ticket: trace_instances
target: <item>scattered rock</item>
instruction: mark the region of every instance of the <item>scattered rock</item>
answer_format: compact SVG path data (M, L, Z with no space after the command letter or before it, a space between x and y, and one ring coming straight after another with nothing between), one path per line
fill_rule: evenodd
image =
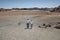
M53 28L60 29L60 25L58 25Z
M40 24L38 27L41 28Z
M43 26L46 26L44 23Z

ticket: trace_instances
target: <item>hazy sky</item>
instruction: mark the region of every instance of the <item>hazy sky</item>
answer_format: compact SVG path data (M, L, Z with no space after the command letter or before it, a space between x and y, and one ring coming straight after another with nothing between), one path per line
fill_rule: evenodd
M18 8L22 8L29 7L27 8L32 7L54 7L60 5L60 0L0 0L0 8L16 8L16 7Z

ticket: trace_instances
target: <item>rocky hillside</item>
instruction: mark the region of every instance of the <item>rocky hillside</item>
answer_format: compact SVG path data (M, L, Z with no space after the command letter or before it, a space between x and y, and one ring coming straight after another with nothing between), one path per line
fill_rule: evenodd
M60 4L59 6L52 9L51 12L60 12Z

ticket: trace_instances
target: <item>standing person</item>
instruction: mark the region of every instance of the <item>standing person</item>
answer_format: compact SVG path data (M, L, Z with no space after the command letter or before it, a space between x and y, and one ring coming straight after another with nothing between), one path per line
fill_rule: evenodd
M26 22L27 24L26 23L27 26L27 30L29 28L30 20L28 18Z
M31 22L31 30L33 26L33 21L31 20L30 24Z

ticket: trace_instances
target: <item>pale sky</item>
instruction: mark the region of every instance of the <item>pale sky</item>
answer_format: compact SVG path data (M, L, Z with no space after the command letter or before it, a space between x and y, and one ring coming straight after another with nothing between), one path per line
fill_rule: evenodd
M0 0L0 8L28 8L33 7L37 7L41 8L42 6L42 8L47 7L54 7L60 5L60 0Z

